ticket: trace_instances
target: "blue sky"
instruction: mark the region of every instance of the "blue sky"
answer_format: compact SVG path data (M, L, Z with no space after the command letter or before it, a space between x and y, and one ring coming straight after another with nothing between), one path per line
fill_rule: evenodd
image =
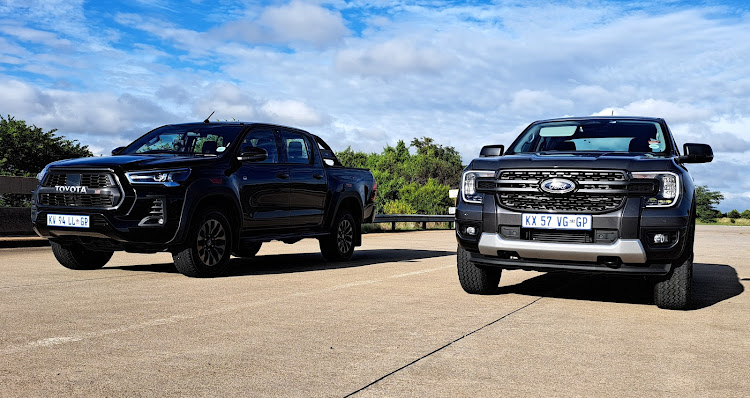
M99 154L126 143L155 126L203 119L213 111L219 120L267 121L297 126L323 136L337 151L347 147L375 153L401 139L428 136L442 144L456 147L467 163L485 143L508 144L530 121L552 117L609 114L665 117L679 143L704 142L713 145L717 159L711 164L690 166L696 182L726 194L720 209L750 209L750 131L750 6L741 1L561 1L501 1L495 2L427 1L256 1L204 0L78 1L0 0L0 112L81 141Z

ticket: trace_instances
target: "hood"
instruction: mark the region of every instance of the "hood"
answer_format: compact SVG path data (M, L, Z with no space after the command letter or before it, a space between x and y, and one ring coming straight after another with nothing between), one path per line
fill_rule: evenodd
M468 168L476 170L485 170L538 168L602 169L638 171L669 170L678 167L672 157L656 157L644 154L595 152L572 152L564 153L557 152L553 153L530 153L507 155L499 157L487 157L474 159Z
M125 171L188 167L216 162L220 158L214 157L186 156L165 155L121 155L117 156L91 157L72 159L68 159L50 163L48 167L53 168L106 168L117 169Z

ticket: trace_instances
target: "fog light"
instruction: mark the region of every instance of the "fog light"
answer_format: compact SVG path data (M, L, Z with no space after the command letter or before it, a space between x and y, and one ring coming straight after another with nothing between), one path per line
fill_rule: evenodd
M465 231L467 235L476 235L476 228L472 226L468 226L470 227L466 227Z
M658 233L653 235L653 243L658 244L670 243L669 242L669 236L666 234L658 234Z

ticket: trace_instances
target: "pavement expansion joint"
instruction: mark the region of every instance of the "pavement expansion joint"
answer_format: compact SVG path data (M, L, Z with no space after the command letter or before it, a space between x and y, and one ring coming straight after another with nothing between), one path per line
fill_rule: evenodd
M516 313L525 309L543 299L545 297L537 297L536 299L490 322L474 330L459 337L436 349L402 366L386 374L364 386L344 396L344 398L350 397L363 391L368 388L389 377L417 363L424 359L429 357L470 336L486 328L491 326Z

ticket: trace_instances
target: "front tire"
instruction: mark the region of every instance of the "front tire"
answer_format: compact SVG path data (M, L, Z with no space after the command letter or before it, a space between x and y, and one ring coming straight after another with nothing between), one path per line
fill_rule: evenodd
M673 269L668 279L656 282L654 286L654 301L657 306L662 309L683 310L688 309L691 301L693 265L693 256L691 255L681 264Z
M350 259L353 254L356 229L356 225L354 219L350 213L345 210L341 210L337 215L332 226L330 235L319 239L319 244L322 255L328 261L345 261Z
M66 245L62 245L54 241L50 241L53 253L58 262L65 267L74 270L92 270L102 268L112 257L114 251L98 251L87 249L78 244Z
M488 295L497 293L497 291L502 271L501 269L489 269L476 266L470 259L469 253L462 247L458 245L457 254L457 265L459 281L464 291L471 294L475 294Z
M173 253L173 260L179 272L189 277L213 277L221 275L227 268L231 254L231 250L233 242L232 227L228 220L220 210L213 208L209 208L199 213L191 227L185 247L177 252Z

